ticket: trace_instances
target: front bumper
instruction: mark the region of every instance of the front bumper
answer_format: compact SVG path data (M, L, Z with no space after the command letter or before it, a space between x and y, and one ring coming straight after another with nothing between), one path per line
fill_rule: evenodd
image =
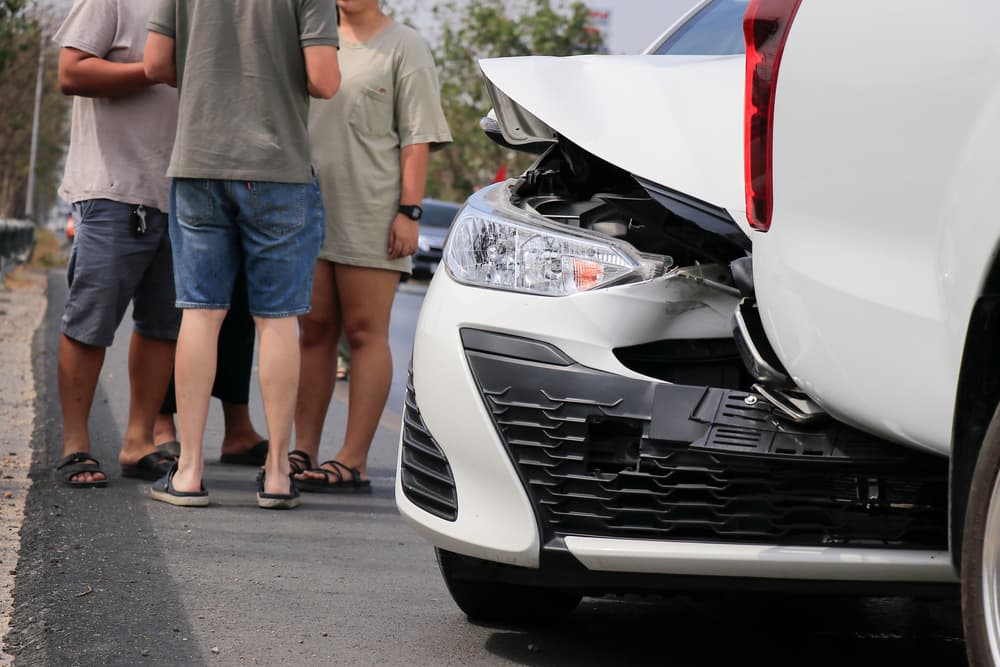
M944 507L947 461L861 438L849 429L813 436L771 428L766 403L746 411L748 393L658 382L622 366L613 349L668 338L728 338L735 300L672 277L555 299L468 288L439 272L427 293L414 344L412 405L449 471L454 514L433 511L413 492L405 422L396 495L401 514L439 548L494 563L517 566L503 575L518 578L528 572L557 583L568 561L598 588L628 577L743 578L750 580L822 581L908 583L954 582L955 574L947 552ZM878 513L858 510L859 493L871 492L862 502L881 506Z

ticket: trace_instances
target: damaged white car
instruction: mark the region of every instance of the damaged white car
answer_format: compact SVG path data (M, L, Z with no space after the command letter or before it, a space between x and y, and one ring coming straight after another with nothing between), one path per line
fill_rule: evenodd
M875 593L954 594L957 579L948 546L948 459L850 426L829 414L791 378L769 343L757 308L744 186L744 59L742 21L747 2L716 0L701 3L644 56L500 59L481 62L496 112L484 128L501 143L541 154L522 177L484 189L469 199L454 221L441 266L426 295L417 329L401 441L396 496L401 514L435 545L442 573L456 602L472 618L503 621L545 619L570 611L585 594L737 588Z

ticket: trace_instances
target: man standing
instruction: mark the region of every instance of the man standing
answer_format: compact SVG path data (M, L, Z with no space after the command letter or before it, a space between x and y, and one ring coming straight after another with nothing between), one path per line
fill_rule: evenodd
M70 146L60 195L72 204L77 226L68 269L69 293L62 321L58 374L63 423L63 457L55 469L64 483L72 487L106 486L108 477L90 453L88 419L105 353L131 300L134 324L129 353L130 398L128 422L119 459L123 476L156 479L166 472L171 458L153 448L152 428L170 376L180 316L174 304L171 252L167 229L168 182L164 174L175 132L177 99L175 91L146 78L142 62L146 34L145 25L153 0L77 0L54 39L60 44L59 79L62 92L74 96Z
M319 189L312 171L307 126L309 96L331 98L340 85L335 0L157 0L150 18L145 64L149 78L177 85L180 98L177 134L168 172L171 177L170 235L173 243L177 305L184 310L177 349L175 380L182 451L177 465L151 489L152 498L177 505L204 506L209 498L202 485L203 467L202 442L216 363L216 343L240 264L245 266L250 310L260 337L260 381L270 444L264 469L258 479L258 505L265 508L290 508L298 505L298 494L289 475L288 455L299 370L297 316L310 310L313 269L323 235L324 213Z

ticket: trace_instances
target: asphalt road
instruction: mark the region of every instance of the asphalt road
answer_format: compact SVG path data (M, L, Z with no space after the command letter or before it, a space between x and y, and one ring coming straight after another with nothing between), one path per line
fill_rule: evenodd
M964 657L957 603L934 601L744 596L639 600L587 599L565 623L544 629L483 627L468 623L451 601L436 570L431 547L402 522L394 508L392 483L399 414L411 338L423 289L418 283L402 286L393 315L392 333L396 372L389 409L377 436L372 458L373 496L310 496L293 512L263 512L254 505L254 470L217 464L223 421L214 405L206 440L206 480L214 504L204 509L181 509L149 501L146 483L120 479L115 461L127 408L126 323L105 363L91 424L95 453L112 475L108 489L70 490L54 483L50 470L59 453L60 424L55 382L55 355L65 276L50 273L48 311L35 339L38 419L34 435L33 485L27 501L21 557L15 576L13 629L6 639L18 665L478 665L501 664L546 665L827 665L962 665ZM340 386L331 412L321 454L333 455L345 417L346 387ZM262 408L256 395L250 401L256 424L263 428Z

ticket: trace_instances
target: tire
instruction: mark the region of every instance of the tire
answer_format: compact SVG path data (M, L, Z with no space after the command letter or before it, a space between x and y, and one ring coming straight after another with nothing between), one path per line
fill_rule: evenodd
M1000 469L1000 407L998 407L987 430L972 479L964 524L962 543L962 614L969 664L977 667L1000 666L1000 551L1000 486L998 476Z
M576 608L583 596L578 593L551 588L517 585L493 581L479 580L458 576L458 571L469 572L470 566L489 568L491 563L436 548L438 565L452 598L470 621L511 625L536 625L554 622L563 619Z

